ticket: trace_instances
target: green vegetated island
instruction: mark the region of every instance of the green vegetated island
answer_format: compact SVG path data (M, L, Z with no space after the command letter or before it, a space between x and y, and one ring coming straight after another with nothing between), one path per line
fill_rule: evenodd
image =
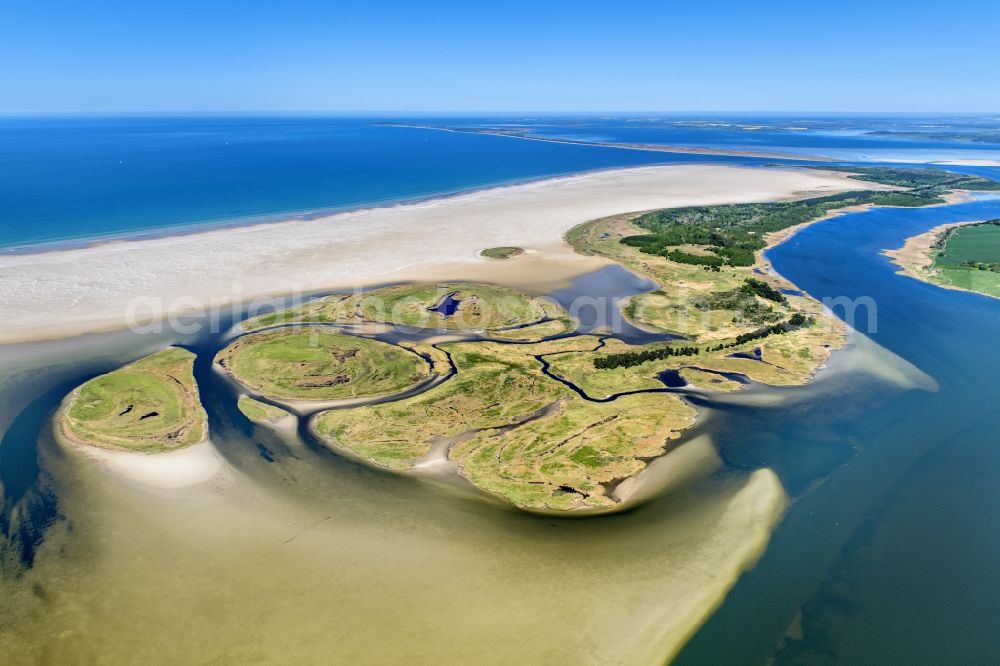
M240 337L217 355L216 361L242 384L262 395L273 398L293 400L331 400L388 395L399 392L429 378L432 366L418 353L398 346L362 337L343 334L339 330L302 327L283 327Z
M337 294L244 321L241 334L217 355L216 362L255 397L240 397L239 409L256 423L277 420L287 412L264 402L354 400L350 406L321 410L310 417L310 431L331 449L403 474L442 454L474 485L523 509L601 510L616 506L615 484L642 471L693 423L697 412L673 387L706 391L735 391L752 382L778 386L803 385L844 341L844 325L824 313L819 303L763 271L762 250L791 229L842 208L867 205L924 205L940 203L951 189L990 189L992 181L937 171L856 168L854 177L900 187L892 191L860 191L788 202L692 207L613 216L577 226L566 237L578 252L604 256L656 281L661 288L631 298L623 309L632 323L679 337L661 342L633 346L608 334L577 334L571 317L554 301L510 288L482 283L404 284L359 293ZM143 373L143 382L103 382L98 394L85 383L64 415L64 425L81 442L136 449L114 419L130 405L146 404L141 394L159 377L155 355L117 372ZM368 337L378 328L427 332L422 341L392 344ZM182 422L204 423L199 401L175 399ZM75 406L87 394L86 409ZM186 395L198 395L192 383Z
M258 423L274 423L290 414L282 409L273 405L254 399L245 394L241 394L238 400L237 405L239 411L251 421Z
M207 434L207 419L192 372L194 355L184 349L170 347L117 370L92 379L74 390L61 411L61 432L74 442L112 449L156 453L180 449L203 441Z
M529 341L572 331L573 323L565 312L551 301L497 285L469 283L440 284L404 284L366 292L334 295L293 308L252 318L243 323L243 330L254 331L282 324L301 323L351 325L391 325L409 328L448 331L477 331L495 338Z
M524 253L524 249L519 247L509 246L501 246L499 247L486 248L480 252L481 256L493 259L508 259L520 255Z
M906 274L943 287L966 290L1000 298L1000 219L981 222L945 225L907 240L902 249L886 252L901 266Z

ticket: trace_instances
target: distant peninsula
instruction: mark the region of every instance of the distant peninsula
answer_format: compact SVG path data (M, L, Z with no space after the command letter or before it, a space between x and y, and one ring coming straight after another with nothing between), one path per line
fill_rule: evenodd
M376 123L381 126L434 130L461 133L480 134L515 138L543 142L618 148L622 149L685 154L751 157L775 159L785 159L809 162L834 162L834 159L815 155L802 155L772 151L740 150L699 146L599 141L588 141L557 137L551 137L534 134L527 128L513 127L473 127L393 122Z

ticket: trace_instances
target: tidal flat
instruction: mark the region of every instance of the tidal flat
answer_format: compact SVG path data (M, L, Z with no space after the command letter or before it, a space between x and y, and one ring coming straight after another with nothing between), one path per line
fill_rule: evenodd
M637 510L605 518L573 520L525 514L444 475L406 476L385 473L332 454L292 430L249 424L235 406L243 395L209 369L221 340L191 341L199 357L196 372L205 383L215 464L208 479L189 473L187 483L167 488L132 468L96 464L86 451L59 443L42 420L37 431L42 476L22 498L21 524L29 527L47 489L58 489L58 518L48 526L30 568L3 582L4 646L12 660L40 655L58 661L86 658L165 663L210 657L221 661L319 659L334 654L361 660L430 663L450 661L563 663L567 655L583 663L657 663L675 651L716 605L730 585L760 554L785 506L784 491L772 471L725 475L711 436L697 429L652 463L648 474L614 492L637 500ZM113 365L142 350L124 346L120 337L99 336L90 360L62 365L64 376L46 378L58 386L93 364ZM858 374L848 372L829 394L817 381L815 400L857 391ZM66 346L51 342L34 358L7 359L7 364L47 364ZM894 380L864 379L886 397L909 387ZM858 363L868 367L885 352L865 348ZM17 390L25 375L9 374L4 390ZM703 421L718 418L710 404L702 404ZM195 619L207 610L219 618L210 625ZM506 638L513 630L523 638L514 645Z

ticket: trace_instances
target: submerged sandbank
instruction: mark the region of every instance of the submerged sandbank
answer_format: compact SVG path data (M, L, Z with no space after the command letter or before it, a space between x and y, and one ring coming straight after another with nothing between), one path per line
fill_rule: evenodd
M475 279L504 282L563 281L604 264L603 260L577 256L560 238L570 228L585 221L622 212L691 205L773 200L873 187L837 173L809 170L682 165L611 170L490 189L418 203L374 208L313 219L215 230L181 236L118 242L77 249L0 257L0 314L6 325L0 333L0 342L57 337L98 330L114 329L172 314L199 312L266 295L283 295L409 279ZM497 246L525 247L526 254L500 263L478 256L482 249Z
M439 501L440 489L402 481L336 465L300 445L294 454L260 466L280 473L232 473L226 483L204 484L162 497L162 493L87 472L80 456L63 456L53 468L64 484L61 497L74 529L55 529L26 581L44 593L3 595L15 630L4 637L8 656L15 661L43 651L57 661L93 654L111 662L176 663L208 658L224 661L322 661L334 655L346 660L393 663L661 663L704 621L744 570L756 562L785 506L785 495L774 473L763 469L746 479L705 477L702 463L694 464L690 481L641 515L624 515L614 523L564 522L557 526L504 511L459 493ZM217 622L191 622L208 612ZM294 479L294 494L281 478ZM701 455L711 459L710 442Z
M167 490L202 484L215 478L224 471L226 464L208 440L187 448L158 454L110 450L67 442L63 444L73 448L115 476L142 486Z

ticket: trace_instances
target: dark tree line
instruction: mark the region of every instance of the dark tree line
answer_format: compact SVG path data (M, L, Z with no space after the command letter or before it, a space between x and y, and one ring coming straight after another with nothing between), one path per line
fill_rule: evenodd
M662 347L654 349L648 349L641 351L610 354L595 358L593 362L595 369L610 369L631 367L655 360L660 360L676 356L689 356L698 355L701 351L696 347Z
M799 201L691 207L653 211L637 218L636 223L649 233L624 238L621 242L636 247L646 254L662 256L679 263L704 266L717 271L724 265L745 267L754 265L756 252L766 247L765 234L820 218L835 209L865 204L907 207L917 207L945 202L943 194L952 189L998 189L1000 183L977 176L969 176L931 169L837 168L854 173L856 179L913 188L906 191L853 191ZM708 256L676 249L685 245L703 246L715 256Z
M787 305L787 299L785 296L765 282L756 278L750 277L745 280L744 285L740 288L745 292L754 294L763 298L783 305Z
M695 356L701 353L700 347L662 347L638 351L609 354L597 357L593 361L594 369L612 369L633 367L651 361L660 360L677 356ZM712 352L740 346L752 341L765 338L771 335L782 334L814 324L814 319L801 313L795 313L785 322L764 327L737 336L734 341L706 348L705 352Z
M708 349L705 351L720 351L729 348L740 346L752 341L765 338L771 335L779 335L812 325L814 323L814 319L801 313L795 313L785 322L771 325L759 328L747 333L740 334L732 342L726 343L721 343L714 347Z

